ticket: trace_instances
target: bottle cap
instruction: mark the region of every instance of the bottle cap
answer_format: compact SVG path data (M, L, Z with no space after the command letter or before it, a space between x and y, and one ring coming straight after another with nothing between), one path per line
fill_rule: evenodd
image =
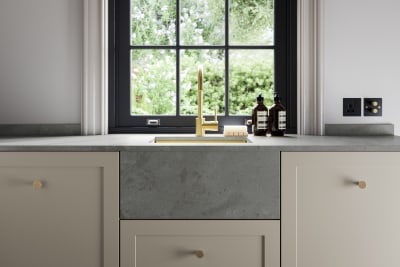
M280 98L279 93L275 93L274 96L274 101L280 101Z
M264 99L260 93L258 97L257 96L257 101L260 102L264 100Z

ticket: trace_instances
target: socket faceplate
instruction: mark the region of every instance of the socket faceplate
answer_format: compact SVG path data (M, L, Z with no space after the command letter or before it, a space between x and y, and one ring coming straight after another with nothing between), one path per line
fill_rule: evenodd
M343 98L343 116L361 116L361 98Z
M364 98L364 116L382 116L382 98Z

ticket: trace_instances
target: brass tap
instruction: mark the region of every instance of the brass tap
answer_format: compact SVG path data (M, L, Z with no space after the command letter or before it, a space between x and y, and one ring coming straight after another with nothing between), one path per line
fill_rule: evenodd
M214 116L214 120L212 121L206 121L204 117L203 116L203 66L199 64L198 71L198 86L197 93L198 115L196 119L196 135L197 137L201 137L205 135L205 130L212 131L218 131L217 111L215 110Z

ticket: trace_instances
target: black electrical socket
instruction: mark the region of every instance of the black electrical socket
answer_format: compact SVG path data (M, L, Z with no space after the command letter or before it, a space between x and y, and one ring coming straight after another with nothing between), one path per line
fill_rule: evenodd
M364 116L382 116L382 98L364 98Z
M343 116L361 116L361 98L343 98Z

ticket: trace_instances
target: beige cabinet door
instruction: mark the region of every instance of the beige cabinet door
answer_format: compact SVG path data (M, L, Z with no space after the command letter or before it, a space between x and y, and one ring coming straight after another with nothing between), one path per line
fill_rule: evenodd
M282 190L281 200L282 208L281 226L282 234L282 267L375 267L379 266L392 267L400 266L399 248L400 240L400 192L400 153L384 152L295 152L282 154L281 186Z
M118 267L118 231L119 227L118 216L118 153L88 153L84 152L76 153L12 153L0 153L0 266L11 267L101 267Z
M229 220L224 221L210 220L197 221L175 220L169 221L121 220L121 267L280 267L280 220L254 221Z

